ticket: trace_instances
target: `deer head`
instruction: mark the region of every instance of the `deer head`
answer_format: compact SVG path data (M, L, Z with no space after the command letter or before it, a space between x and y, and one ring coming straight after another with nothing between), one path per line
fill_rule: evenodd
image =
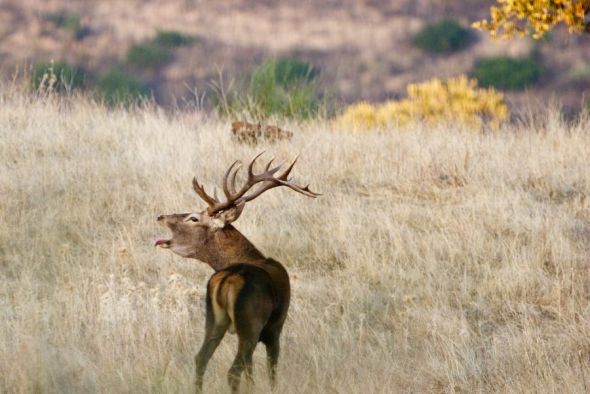
M247 167L247 178L243 185L238 189L236 185L236 179L242 164L237 160L227 169L223 178L222 189L226 199L222 202L214 193L213 197L207 193L195 176L193 180L193 187L197 195L207 204L208 208L202 211L158 216L158 222L172 232L172 238L159 240L154 244L162 248L166 248L183 257L195 258L207 263L217 270L236 262L251 262L265 257L240 233L231 224L239 218L247 202L252 201L266 191L279 186L284 186L304 195L314 198L320 195L311 191L308 186L300 186L294 183L288 177L296 162L297 158L283 171L279 173L283 164L272 167L273 159L268 162L261 173L255 174L253 169L256 161L264 152L256 156Z

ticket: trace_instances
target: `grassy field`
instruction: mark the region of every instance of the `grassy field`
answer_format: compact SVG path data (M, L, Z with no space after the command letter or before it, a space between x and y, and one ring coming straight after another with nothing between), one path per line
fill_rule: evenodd
M283 160L302 152L294 177L324 194L315 201L284 189L269 192L246 208L236 227L268 255L285 263L293 280L293 301L284 334L277 393L493 392L587 392L590 387L590 127L588 120L566 126L552 113L530 126L514 126L486 135L446 126L346 133L325 122L287 126L296 133L293 141L253 148L237 145L229 139L229 122L212 119L198 113L166 113L154 107L135 111L109 110L83 100L44 100L4 90L0 97L0 392L79 393L191 392L193 381L193 358L203 338L205 282L213 270L197 261L183 259L152 246L162 230L154 221L158 214L203 209L189 182L196 173L206 185L218 184L226 167L235 159L247 160L263 149ZM208 392L227 392L226 373L236 350L236 337L228 335L213 357L204 380ZM268 392L263 346L255 352L256 392Z

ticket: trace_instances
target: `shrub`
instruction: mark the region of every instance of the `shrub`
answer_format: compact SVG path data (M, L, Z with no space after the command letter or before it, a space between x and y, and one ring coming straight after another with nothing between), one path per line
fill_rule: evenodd
M527 58L494 57L479 60L472 71L472 76L476 78L482 86L490 86L500 89L517 90L522 89L536 82L541 74L542 68L533 58Z
M490 20L483 20L472 23L472 27L483 30L488 30L492 37L510 37L516 34L525 35L528 26L532 32L533 38L539 39L558 24L562 23L566 25L571 33L580 33L590 31L590 25L586 17L590 12L590 1L586 0L533 1L529 0L499 0L497 5L490 8Z
M443 19L436 23L428 24L418 33L414 36L413 43L418 47L429 52L442 54L455 52L466 48L474 42L475 36L471 31L464 27L455 20L446 18L448 19Z
M168 62L171 58L171 53L169 48L161 46L151 42L133 45L129 50L127 54L127 62L139 68L144 69L156 68Z
M33 89L37 90L62 92L82 87L84 82L84 72L80 69L76 67L60 61L61 62L39 63L34 65L31 74L31 82Z
M377 115L378 107L367 102L359 102L361 103L354 104L347 107L338 119L341 126L351 129L358 130L364 128L369 129L378 126L377 121Z
M71 31L76 39L81 39L88 33L88 29L83 27L80 16L77 14L72 14L62 11L58 12L45 14L44 18L54 24L58 27Z
M233 116L240 114L248 115L258 121L266 119L273 115L289 118L305 119L317 116L323 110L318 97L319 96L312 65L291 60L283 61L269 60L254 70L250 76L244 94L236 94L228 98L218 94L216 106L222 114Z
M137 103L147 99L150 93L146 85L140 80L117 69L113 69L98 80L98 88L99 98L109 105L120 104L124 105Z
M284 58L273 61L266 62L268 67L274 67L275 79L281 86L287 87L293 84L312 81L317 75L317 71L311 64L292 58Z
M74 32L81 28L80 16L77 14L70 14L62 11L62 12L49 13L45 15L45 19L53 23L57 26Z
M385 127L396 125L406 125L412 122L424 121L429 123L446 122L456 122L477 128L487 121L493 126L499 125L508 116L508 111L503 99L503 95L493 89L484 89L478 88L477 81L463 76L443 81L435 79L418 84L412 84L407 87L408 98L396 101L389 101L376 105L364 103L349 106L338 119L340 126L356 130L364 128Z
M154 39L154 43L162 47L170 48L174 48L190 44L194 42L195 38L191 36L185 35L179 32L175 31L159 31Z

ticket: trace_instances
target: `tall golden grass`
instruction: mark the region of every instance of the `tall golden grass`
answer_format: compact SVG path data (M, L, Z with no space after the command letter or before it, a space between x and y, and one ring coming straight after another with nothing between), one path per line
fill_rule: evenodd
M328 122L287 126L298 131L291 142L253 148L231 142L228 123L196 113L167 113L156 108L110 110L83 99L37 98L5 90L0 93L0 391L64 393L191 392L194 378L193 358L204 334L204 286L212 270L198 261L183 259L151 246L161 230L154 221L157 214L201 209L202 205L191 190L191 177L196 174L208 185L218 184L225 167L237 158L245 160L264 149L284 160L303 153L294 175L325 195L314 201L285 190L272 191L247 207L236 226L263 251L286 264L293 281L293 301L284 334L277 393L505 392L586 392L590 386L590 124L587 119L567 126L551 111L543 122L508 127L493 134L478 134L444 125L358 134L342 132ZM208 392L227 392L226 375L237 345L235 336L228 335L211 361L204 381ZM269 392L264 369L264 349L255 351L256 392Z

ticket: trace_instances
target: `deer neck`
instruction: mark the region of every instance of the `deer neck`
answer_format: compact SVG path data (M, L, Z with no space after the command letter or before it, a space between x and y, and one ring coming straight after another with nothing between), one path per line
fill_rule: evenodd
M258 265L264 262L266 258L247 238L231 225L227 225L223 230L215 233L212 240L215 251L207 263L216 271L220 270L231 264L239 263L252 264Z

